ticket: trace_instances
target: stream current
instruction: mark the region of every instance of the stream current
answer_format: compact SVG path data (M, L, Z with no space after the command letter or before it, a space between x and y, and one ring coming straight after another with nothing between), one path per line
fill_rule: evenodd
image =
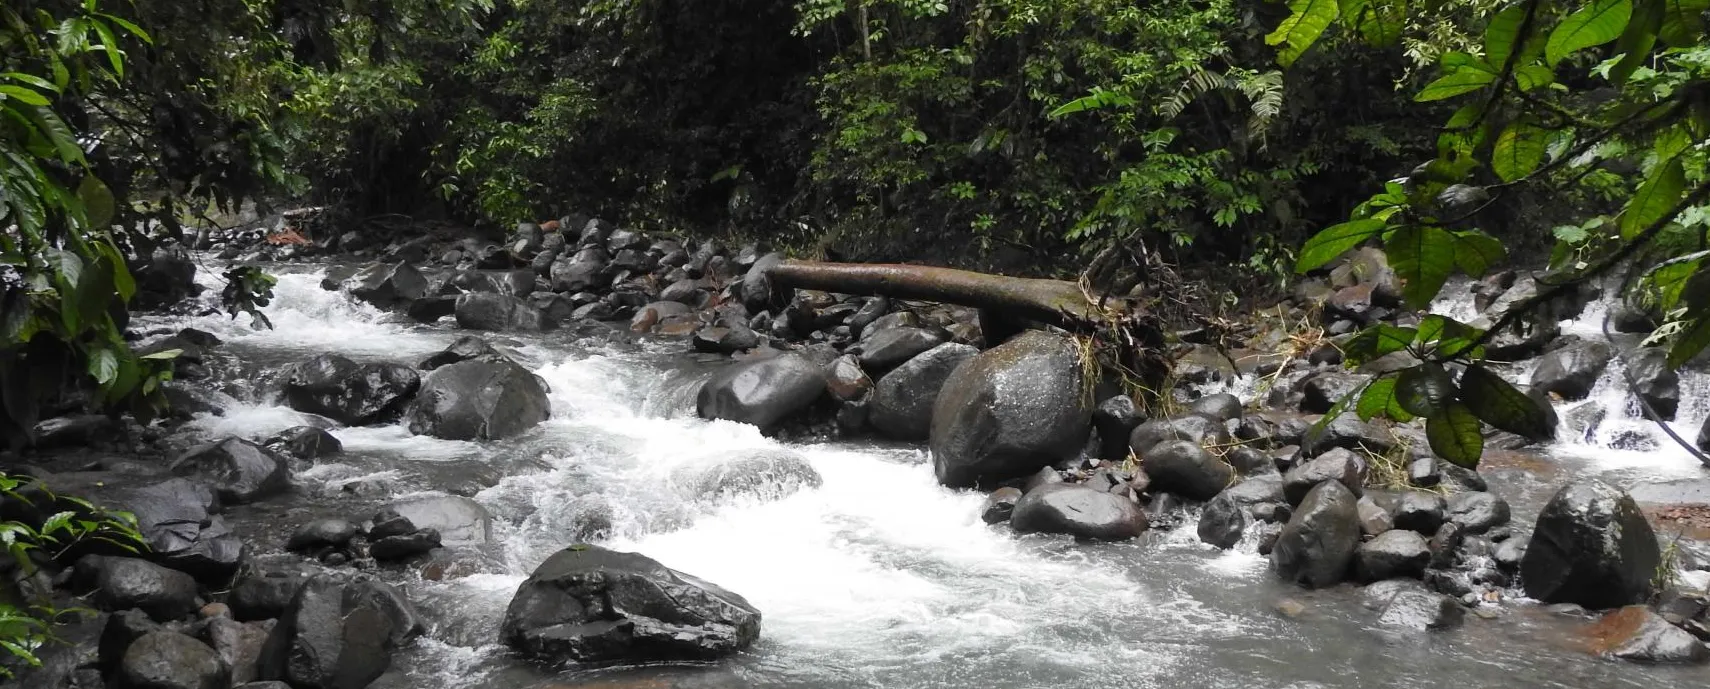
M782 444L745 425L694 418L696 386L721 362L697 360L681 341L633 341L559 333L490 336L551 385L552 419L518 439L490 444L415 437L400 425L332 429L346 450L296 475L294 494L230 510L227 518L260 557L279 552L293 527L318 516L364 518L385 502L425 492L471 496L495 516L491 536L455 545L457 560L428 577L415 569L382 574L406 591L430 622L429 633L399 653L376 689L514 689L583 687L967 687L1267 687L1702 687L1708 676L1703 668L1650 667L1603 660L1585 654L1579 631L1586 623L1523 601L1494 608L1494 619L1470 615L1464 628L1444 633L1398 632L1379 626L1352 586L1309 592L1279 583L1250 543L1226 552L1198 543L1191 513L1183 526L1120 544L1077 544L1063 537L1017 535L980 521L982 494L939 487L922 447L858 443ZM499 623L516 586L549 554L581 540L643 554L741 594L764 614L761 640L747 652L715 665L558 672L512 657L496 642ZM267 331L221 316L140 319L139 327L198 327L225 339L216 376L230 398L225 415L200 417L188 427L200 436L262 438L306 421L277 399L278 375L292 363L331 352L360 361L416 362L464 334L448 327L423 326L319 288L323 267L281 265ZM1573 476L1596 475L1634 491L1705 478L1700 464L1637 416L1612 367L1586 404L1601 406L1603 422L1533 455L1491 458L1481 471L1527 527L1557 485ZM676 477L745 451L796 451L820 473L823 485L710 500L684 492ZM1679 432L1691 439L1710 410L1710 376L1683 375ZM1597 320L1586 320L1569 331L1595 331ZM216 271L200 271L217 295Z

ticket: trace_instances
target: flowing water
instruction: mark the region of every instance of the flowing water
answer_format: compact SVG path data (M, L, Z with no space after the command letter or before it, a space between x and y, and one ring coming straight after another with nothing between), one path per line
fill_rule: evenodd
M365 517L380 503L422 491L470 495L498 517L490 542L464 544L455 565L428 579L416 571L388 573L432 620L430 633L398 656L380 689L578 687L1369 687L1378 686L1701 687L1704 670L1634 666L1583 654L1577 630L1585 622L1522 603L1496 608L1494 620L1470 616L1464 629L1440 634L1399 633L1379 627L1352 587L1311 593L1277 583L1250 545L1223 552L1198 543L1192 522L1127 543L1086 545L1055 537L1019 537L979 520L982 495L938 487L923 448L843 443L783 445L744 425L693 418L693 391L717 362L695 360L680 343L551 334L492 338L551 384L552 419L521 439L482 444L415 437L399 426L333 429L347 451L297 474L297 494L234 510L229 519L260 551L278 551L292 526L317 516ZM499 619L517 585L550 553L582 539L641 553L740 593L764 613L762 640L746 654L712 665L559 673L510 657L495 643ZM197 327L219 334L228 363L216 368L235 407L223 416L199 418L192 428L202 435L262 437L305 421L273 398L279 369L316 354L334 351L360 361L414 362L453 341L456 330L416 325L320 289L317 268L282 266L268 331L220 316L145 320L143 326ZM1489 469L1493 487L1515 503L1518 520L1528 521L1561 478L1593 472L1625 485L1704 475L1696 461L1674 449L1611 451L1610 432L1652 433L1628 413L1620 389L1607 379L1591 402L1608 410L1598 432L1553 446L1546 457ZM822 486L708 500L682 490L680 476L738 453L765 449L799 452L823 477ZM1703 376L1688 377L1680 428L1693 434L1704 415ZM1277 611L1284 598L1305 604L1285 616Z

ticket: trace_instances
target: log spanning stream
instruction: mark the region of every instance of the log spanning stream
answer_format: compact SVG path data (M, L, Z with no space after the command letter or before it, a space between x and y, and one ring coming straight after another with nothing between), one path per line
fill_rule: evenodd
M1446 633L1398 632L1381 627L1352 586L1309 592L1278 582L1250 543L1226 552L1199 543L1190 522L1123 544L1078 544L1064 537L1018 535L980 520L982 494L939 487L923 447L873 444L783 444L739 423L702 421L692 414L696 386L721 362L697 360L680 341L641 342L547 334L491 337L551 385L552 418L511 442L472 443L413 436L401 425L333 429L345 451L295 475L292 494L229 510L227 518L258 554L280 553L292 527L317 517L366 518L378 505L423 492L472 497L493 519L448 543L458 555L433 567L385 570L429 619L429 633L399 654L376 688L513 689L532 687L1294 687L1701 687L1703 668L1653 667L1601 660L1583 652L1582 620L1518 601ZM638 552L739 593L765 614L761 640L738 657L710 665L559 673L513 657L497 642L500 619L519 583L549 554L580 540ZM188 428L207 437L263 437L305 421L276 399L279 371L317 354L333 352L361 361L417 362L461 334L446 327L421 326L321 289L314 267L280 266L276 298L267 311L276 329L256 330L222 316L148 320L142 326L199 327L226 340L214 374L231 398L226 415L201 417ZM1626 488L1705 476L1699 463L1632 416L1612 370L1586 404L1605 405L1608 418L1591 438L1563 441L1534 459L1493 460L1483 473L1514 507L1516 521L1529 522L1562 479L1591 473ZM744 493L707 498L683 489L684 473L759 450L796 452L819 473L819 486L785 479ZM1691 438L1710 409L1702 374L1684 379L1679 429ZM1620 450L1635 434L1657 440L1662 449Z

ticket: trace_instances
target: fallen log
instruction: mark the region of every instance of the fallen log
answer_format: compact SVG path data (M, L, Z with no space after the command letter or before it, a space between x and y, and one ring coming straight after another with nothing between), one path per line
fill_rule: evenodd
M1138 305L1127 299L1108 299L1101 309L1077 283L1059 280L1009 277L941 267L897 264L852 264L794 260L782 260L766 270L774 288L796 288L951 303L1000 313L1006 317L1033 320L1077 331L1106 327L1114 320L1120 320L1139 313Z

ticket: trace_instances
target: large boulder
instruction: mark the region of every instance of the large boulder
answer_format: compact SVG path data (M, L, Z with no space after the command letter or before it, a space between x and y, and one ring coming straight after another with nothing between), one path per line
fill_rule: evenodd
M367 267L345 281L344 286L351 296L382 308L389 308L405 304L427 296L428 283L421 273L407 263L400 262L396 264L378 264Z
M901 440L925 440L930 436L934 405L945 382L956 369L966 361L978 354L978 350L968 345L956 343L943 343L913 357L880 378L875 388L869 419L871 426L888 437Z
M509 438L527 431L550 417L551 409L545 386L533 373L512 361L496 358L477 358L443 366L434 370L424 379L420 391L406 413L411 433L455 440L485 440Z
M1080 484L1054 483L1036 487L1029 491L1015 504L1010 520L1011 527L1018 533L1038 533L1067 534L1079 539L1106 540L1124 540L1140 536L1150 526L1146 512L1135 502L1125 497L1096 490Z
M1531 377L1531 388L1547 393L1554 393L1570 400L1581 399L1589 395L1594 385L1608 365L1613 354L1611 346L1604 341L1587 340L1554 350L1541 357Z
M933 328L897 327L872 332L857 344L859 361L863 368L874 371L885 371L913 358L947 341L949 335L941 329Z
M1325 481L1339 482L1357 497L1362 494L1367 471L1366 463L1362 458L1350 451L1342 448L1334 448L1324 454L1291 468L1284 476L1284 494L1291 505L1299 504L1314 487Z
M646 556L578 544L548 557L517 590L505 613L500 632L501 641L517 651L546 661L588 663L711 660L737 652L751 645L760 636L761 614L740 596L696 577L667 568Z
M1030 330L997 347L974 356L955 369L941 389L933 408L930 447L939 483L957 488L995 482L1031 474L1041 468L1075 456L1083 447L1090 431L1091 408L1083 386L1084 373L1078 347L1066 336Z
M547 329L549 324L541 310L530 303L516 296L485 292L470 292L457 297L454 314L459 327L470 330L493 331L525 331L532 332Z
M138 530L148 548L145 555L148 559L189 574L208 584L224 583L237 571L244 558L244 544L215 513L218 503L213 490L204 485L181 478L141 483L111 474L94 472L81 475L61 475L48 482L48 487L60 494L79 496L109 509L126 511L136 517ZM76 506L66 505L55 509L76 510Z
M1674 368L1669 365L1666 351L1656 347L1645 347L1637 350L1626 359L1627 377L1631 382L1633 392L1663 420L1670 421L1675 418L1680 402L1680 392L1679 377Z
M1357 497L1338 481L1321 482L1307 494L1279 535L1271 553L1271 562L1279 577L1309 588L1327 587L1341 582L1347 575L1361 535L1356 504Z
M394 364L360 364L335 354L324 354L297 365L289 372L284 387L285 398L290 407L297 411L325 416L348 425L368 425L392 420L400 413L420 386L420 375L410 367Z
M171 631L155 631L142 636L129 645L123 656L119 671L120 685L129 689L228 689L230 682L230 672L214 649L192 637Z
M701 418L730 420L754 425L765 431L772 431L784 420L805 409L818 400L826 388L825 372L821 367L800 354L789 353L737 363L718 372L705 383L697 394L697 413Z
M244 504L284 492L289 486L289 474L286 459L273 451L240 438L229 438L223 441L198 446L181 455L171 466L172 473L201 482L214 490L221 501L227 504Z
M1623 491L1595 479L1582 479L1563 486L1541 510L1521 564L1521 579L1527 595L1546 603L1572 603L1594 609L1612 608L1646 601L1662 557L1654 532L1633 499Z
M432 529L439 533L444 542L453 544L466 543L482 544L491 541L493 516L483 505L469 498L450 495L424 495L402 499L389 504L379 512L373 521L378 524L386 519L381 515L393 515L401 517L419 529Z
M1358 545L1355 563L1357 576L1364 581L1378 581L1398 577L1420 577L1431 560L1429 545L1423 536L1413 531L1396 529L1383 532L1371 540Z
M215 617L208 620L205 635L206 640L230 671L232 684L240 686L257 678L259 661L268 638L275 623L271 620L245 623L226 617Z
M1187 440L1177 440L1156 444L1146 451L1142 465L1153 490L1167 492L1194 501L1210 500L1232 483L1235 473L1230 466L1195 442Z
M141 559L126 557L110 557L91 555L83 558L77 563L76 574L94 593L94 602L100 609L114 612L139 608L156 621L163 622L181 619L195 612L199 606L197 582L189 575Z
M754 262L740 283L739 292L742 304L752 313L764 311L777 301L769 272L776 266L784 261L783 255L775 252L765 255Z
M235 619L239 621L258 621L281 617L289 608L297 593L308 580L319 573L315 567L291 557L260 560L248 567L232 586L226 602Z
M266 640L257 668L260 679L285 681L295 689L363 689L388 669L400 627L397 612L387 604L397 598L375 589L391 588L378 581L345 582L326 574L313 577L303 584Z

